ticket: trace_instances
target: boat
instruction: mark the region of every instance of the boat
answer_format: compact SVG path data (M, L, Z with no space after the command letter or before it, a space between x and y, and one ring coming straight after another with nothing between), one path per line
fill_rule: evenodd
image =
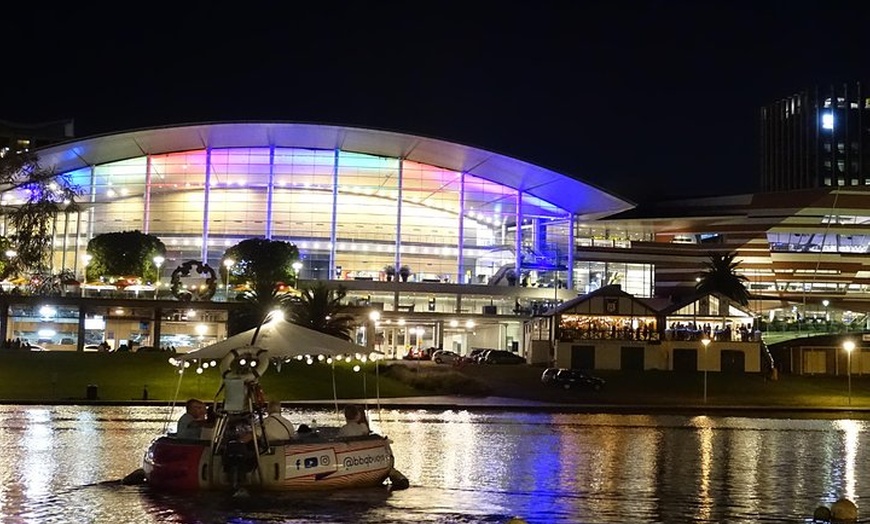
M202 439L180 438L172 433L159 436L152 441L144 456L140 475L146 484L158 490L233 490L236 494L249 490L274 491L311 491L386 486L396 489L408 488L408 479L395 469L393 452L388 437L372 433L364 436L339 437L338 427L317 427L290 440L268 441L262 430L266 407L258 380L272 362L278 366L288 358L314 359L324 355L325 362L334 363L333 359L358 354L366 348L279 319L223 341L176 357L181 377L184 369L192 364L203 366L215 365L219 355L223 383L216 398L213 429ZM247 440L239 435L255 435Z

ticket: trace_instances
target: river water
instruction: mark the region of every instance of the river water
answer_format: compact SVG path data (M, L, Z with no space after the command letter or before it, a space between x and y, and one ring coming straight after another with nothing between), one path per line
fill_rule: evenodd
M392 438L397 468L412 481L409 490L390 492L380 489L317 494L254 494L247 498L231 498L226 493L156 494L144 486L122 486L118 480L139 467L147 444L181 413L165 407L46 406L0 406L0 523L253 523L503 523L517 515L529 523L710 523L810 522L814 509L844 496L857 503L862 522L869 522L870 508L861 513L862 503L870 497L870 435L866 420L775 419L730 417L399 410L369 411L373 429ZM339 422L334 412L290 410L285 413L296 422Z

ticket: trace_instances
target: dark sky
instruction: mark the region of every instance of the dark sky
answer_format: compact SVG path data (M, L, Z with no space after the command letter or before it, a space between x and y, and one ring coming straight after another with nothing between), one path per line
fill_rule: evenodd
M676 196L728 194L754 191L758 177L758 116L760 106L813 85L869 80L870 44L865 36L870 22L870 2L758 1L752 2L677 1L527 2L198 2L101 4L101 9L4 7L0 40L7 58L0 81L0 118L24 123L74 117L78 137L155 125L228 120L271 120L362 126L430 136L489 149L573 175L635 201Z

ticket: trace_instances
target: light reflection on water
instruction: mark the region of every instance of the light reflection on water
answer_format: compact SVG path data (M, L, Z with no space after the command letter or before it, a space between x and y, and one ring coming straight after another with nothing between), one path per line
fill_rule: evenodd
M867 462L868 424L857 420L799 420L701 416L541 414L498 412L391 410L369 413L374 429L392 438L397 468L412 480L410 490L391 493L381 489L320 494L271 494L236 500L222 493L158 494L142 486L123 486L117 481L138 467L147 444L182 412L159 407L0 406L0 522L188 523L193 522L286 523L338 522L501 523L518 514L531 523L570 522L601 523L628 522L809 522L814 509L845 495L860 506L870 490L870 469L863 466ZM333 412L289 411L288 416L296 422L338 420Z

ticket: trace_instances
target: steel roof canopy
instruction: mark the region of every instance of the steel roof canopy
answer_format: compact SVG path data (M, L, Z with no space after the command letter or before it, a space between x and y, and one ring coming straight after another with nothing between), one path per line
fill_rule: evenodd
M633 204L585 182L530 163L481 149L436 139L385 131L341 126L274 122L231 122L227 123L207 123L142 129L84 138L57 144L37 150L41 166L63 172L143 156L207 148L256 147L277 147L336 150L400 158L466 173L525 192L575 214L580 219L600 218L631 209Z

